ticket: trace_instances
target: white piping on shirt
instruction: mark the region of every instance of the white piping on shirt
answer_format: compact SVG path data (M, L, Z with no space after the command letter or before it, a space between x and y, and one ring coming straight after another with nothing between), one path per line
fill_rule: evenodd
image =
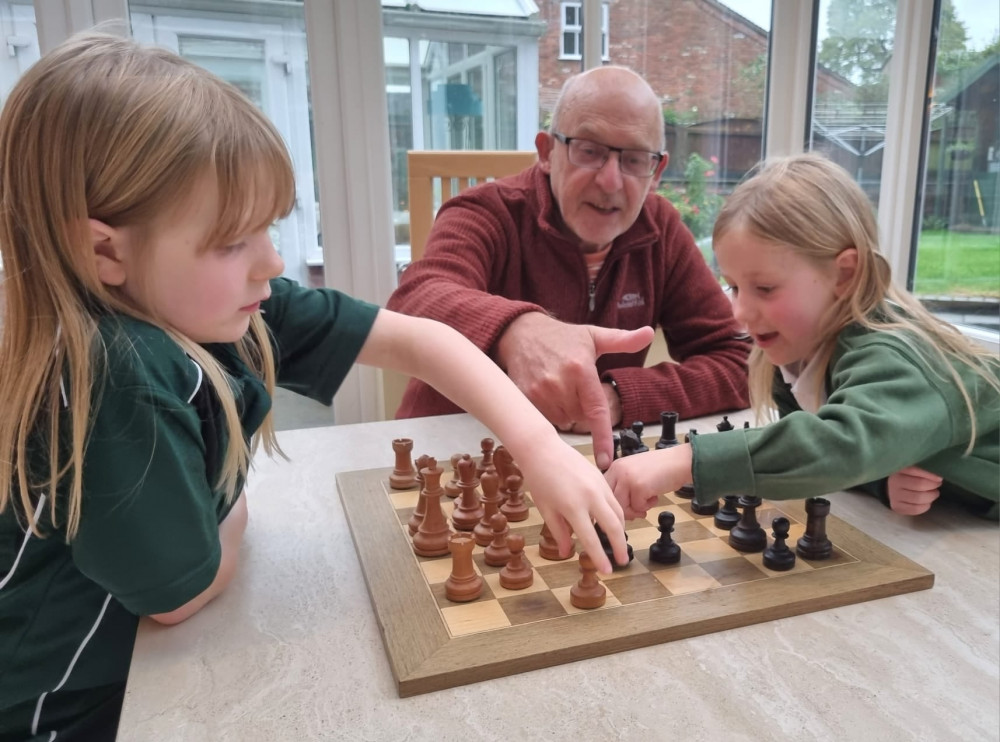
M32 529L28 528L17 555L9 572L0 582L0 590L10 581L14 574L28 542L32 534ZM39 496L39 501L34 513L33 521L33 525L37 525L45 505L47 495L43 494Z
M189 358L193 364L197 368L198 376L197 381L194 389L191 393L186 402L190 404L200 388L203 380L203 375L204 373L200 365L192 359Z
M49 693L58 691L67 681L76 663L80 656L99 626L102 620L112 596L108 592L97 617L91 628L78 647L66 670L64 675L57 686L50 691L47 691L41 694L38 700L33 718L31 731L33 735L38 734L38 724L44 700ZM51 733L50 742L55 739L55 732Z

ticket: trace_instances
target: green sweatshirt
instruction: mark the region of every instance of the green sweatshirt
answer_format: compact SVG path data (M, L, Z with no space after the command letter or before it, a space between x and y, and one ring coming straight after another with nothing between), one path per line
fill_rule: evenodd
M806 498L864 485L887 502L883 479L913 464L942 476L941 497L962 502L978 515L997 520L1000 497L1000 393L967 368L955 366L972 398L975 415L975 441L971 451L966 453L972 431L972 421L962 395L951 376L934 370L928 363L929 353L918 354L913 338L851 326L841 333L826 373L827 402L814 414L802 410L778 374L776 378L776 398L781 419L765 427L696 436L693 441L693 478L698 501L708 503L725 494L743 493L775 500ZM1000 359L991 365L994 376L1000 377Z

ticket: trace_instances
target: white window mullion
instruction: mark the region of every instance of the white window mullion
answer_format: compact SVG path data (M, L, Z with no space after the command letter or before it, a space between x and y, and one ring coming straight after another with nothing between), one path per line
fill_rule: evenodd
M326 285L383 306L395 284L388 126L380 5L372 2L356 3L307 2L304 6L312 96L317 171L320 187L320 205ZM382 419L382 373L375 368L354 366L334 399L334 416L338 424Z
M885 144L879 195L878 214L882 252L890 263L894 281L899 288L907 289L914 238L915 212L919 187L920 164L924 157L921 146L928 105L927 84L934 19L934 3L898 3L889 89Z
M811 45L813 37L815 3L798 0L773 0L771 29L769 39L769 51L764 152L766 156L783 156L801 153L804 149L811 117L809 109L810 92L813 78Z
M44 54L75 33L92 27L96 24L112 21L121 21L121 26L107 26L106 30L127 33L128 26L128 0L74 0L70 2L63 0L33 0L38 32L38 37L41 53Z
M582 44L583 60L583 68L587 69L602 66L602 0L583 0L582 12L583 16Z

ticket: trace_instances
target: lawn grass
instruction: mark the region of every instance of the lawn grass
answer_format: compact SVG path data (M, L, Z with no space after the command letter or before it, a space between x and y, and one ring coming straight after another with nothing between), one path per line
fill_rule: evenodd
M920 233L913 293L918 296L925 295L984 297L1000 298L1000 234L967 233L939 230L926 230Z

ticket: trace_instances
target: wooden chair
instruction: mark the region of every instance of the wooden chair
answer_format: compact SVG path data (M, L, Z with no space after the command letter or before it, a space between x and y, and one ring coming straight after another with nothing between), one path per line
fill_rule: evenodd
M536 152L524 151L409 151L408 156L408 182L410 217L411 263L423 257L425 246L438 206L453 196L476 184L518 173L530 166L536 161ZM439 188L440 200L434 199Z
M411 262L421 259L439 205L472 185L521 172L536 161L536 153L532 151L409 151L407 155L410 226ZM387 420L393 418L402 398L409 377L384 369L383 374L384 414Z

